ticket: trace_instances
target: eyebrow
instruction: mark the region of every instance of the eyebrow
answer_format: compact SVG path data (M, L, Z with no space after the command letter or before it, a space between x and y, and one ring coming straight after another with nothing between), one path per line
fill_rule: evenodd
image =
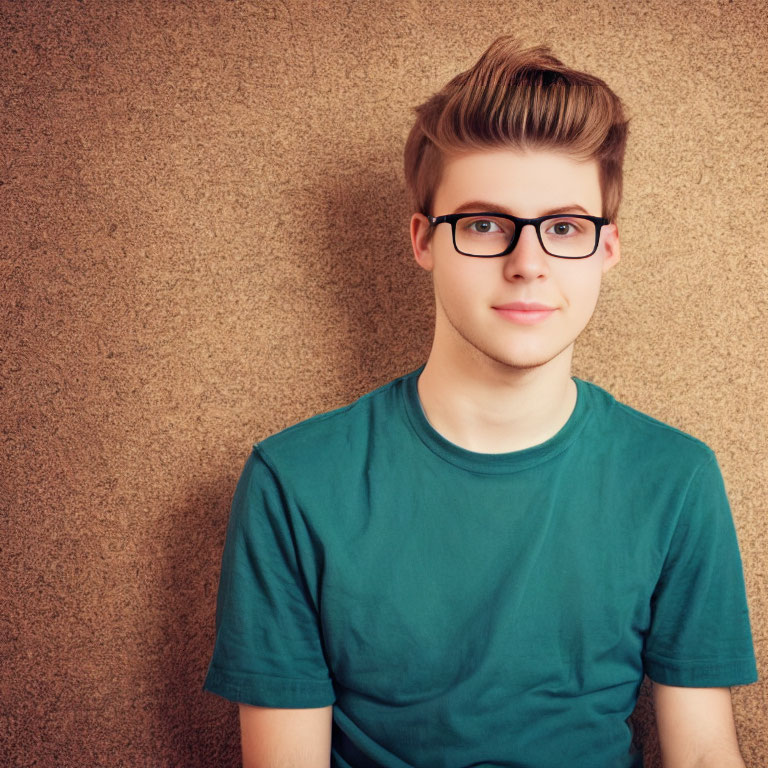
M489 213L493 212L514 215L510 209L504 206L492 202L476 200L464 203L454 210L454 213L473 212L484 212ZM587 215L591 215L583 206L574 203L555 207L540 214L542 216L546 216L571 212L580 212Z

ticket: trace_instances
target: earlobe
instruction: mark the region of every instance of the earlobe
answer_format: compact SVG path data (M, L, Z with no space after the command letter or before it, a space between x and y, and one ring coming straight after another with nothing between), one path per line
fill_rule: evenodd
M605 273L619 262L620 258L620 242L617 224L613 223L604 227L602 238L604 239L604 255L602 271Z
M424 270L431 271L433 267L433 261L431 245L433 240L429 237L430 231L430 226L426 216L420 213L414 213L410 222L410 233L413 252L416 261Z

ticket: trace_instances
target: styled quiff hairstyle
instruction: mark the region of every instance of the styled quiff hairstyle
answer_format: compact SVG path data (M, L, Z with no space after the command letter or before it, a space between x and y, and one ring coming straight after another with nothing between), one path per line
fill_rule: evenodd
M616 220L622 193L622 166L629 125L621 101L601 79L566 67L545 47L522 49L512 36L502 36L495 40L472 68L455 76L443 89L415 109L417 117L408 137L404 153L405 175L415 211L430 215L436 188L441 178L443 158L466 151L495 148L561 150L581 160L595 160L598 164L604 216L612 221Z

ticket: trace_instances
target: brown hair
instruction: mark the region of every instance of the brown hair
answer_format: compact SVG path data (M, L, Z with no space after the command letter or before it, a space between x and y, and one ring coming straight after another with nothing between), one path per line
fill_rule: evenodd
M545 47L522 49L512 36L502 36L495 40L472 68L456 76L443 89L415 109L417 117L405 145L405 174L415 210L429 215L435 191L441 176L443 158L457 152L498 147L560 149L578 158L598 161L604 216L614 221L617 215L622 193L622 166L629 125L621 101L601 79L566 67Z

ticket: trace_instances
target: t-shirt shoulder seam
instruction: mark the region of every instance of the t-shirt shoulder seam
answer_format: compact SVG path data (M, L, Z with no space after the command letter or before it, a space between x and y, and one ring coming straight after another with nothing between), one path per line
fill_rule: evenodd
M670 530L669 538L666 542L666 553L661 564L661 570L659 576L667 568L667 564L669 560L671 543L676 536L683 519L691 490L701 473L709 466L716 463L716 458L713 452L704 444L710 453L705 459L692 470L684 489L681 494L680 499L675 516L674 523Z
M263 456L263 444L288 436L295 432L299 432L311 425L338 418L366 404L370 400L385 393L413 373L408 373L389 381L374 389L365 393L351 402L333 409L312 416L290 425L258 441L253 444L254 449L259 448Z
M704 449L708 453L713 454L712 449L702 440L679 428L669 424L657 418L619 401L612 397L611 407L615 407L628 416L647 425L669 431L684 438L694 444Z

